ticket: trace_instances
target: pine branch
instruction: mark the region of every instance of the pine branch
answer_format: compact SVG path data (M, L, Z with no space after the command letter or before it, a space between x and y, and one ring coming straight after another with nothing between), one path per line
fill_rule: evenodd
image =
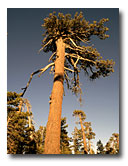
M53 57L56 53L55 51L51 56L48 61L50 62Z
M55 62L48 64L47 66L41 69L40 70L39 78L41 75L42 74L50 67L56 64L53 63Z

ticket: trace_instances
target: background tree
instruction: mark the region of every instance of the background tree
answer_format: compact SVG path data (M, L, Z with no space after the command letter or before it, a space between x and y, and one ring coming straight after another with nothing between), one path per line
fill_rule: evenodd
M100 139L97 143L97 154L105 154L105 152L103 144Z
M107 141L105 148L106 146L106 154L118 154L119 152L119 134L117 133L113 133L108 142Z
M72 143L71 147L73 150L73 154L84 154L84 150L82 149L84 149L83 142L82 134L81 130L80 130L76 127L75 126L73 133L72 131L73 138L72 136L72 141L73 145Z
M87 154L88 154L87 145L86 137L84 128L83 124L85 119L86 119L86 114L81 110L74 110L73 112L73 116L78 117L79 118L79 122L77 123L79 123L81 127L82 135L84 146L84 153Z
M44 152L44 145L46 133L46 127L40 126L38 130L35 132L36 142L37 154L43 154Z
M61 154L71 154L72 152L70 148L70 143L71 139L72 138L68 137L68 133L66 129L68 126L68 124L66 124L66 117L62 118L61 119L61 131L60 146ZM37 154L44 154L44 147L46 132L46 127L40 126L38 130L36 131L34 135L36 142Z
M91 122L84 122L85 129L86 135L87 140L88 138L88 150L89 154L93 154L93 150L91 146L92 146L91 141L93 139L95 139L95 133L92 131Z
M28 117L32 115L32 112L31 114L28 112L22 112L22 109L25 103L23 102L27 100L22 98L21 99L21 94L17 94L16 92L8 92L7 95L7 153L12 154L20 154L31 153L35 153L35 143L31 138L31 133L34 132L34 127L32 128L29 127Z
M72 19L70 14L63 15L62 13L58 13L58 15L55 15L55 12L49 14L49 17L45 18L42 27L45 29L44 38L42 42L42 47L39 51L49 52L51 50L52 54L48 61L53 61L45 67L36 71L32 73L26 87L25 86L22 96L23 96L29 85L32 79L33 75L40 73L40 75L50 67L52 67L50 71L53 71L54 75L53 87L50 99L50 108L48 120L46 129L47 128L45 144L45 154L60 154L60 139L61 117L62 106L63 94L63 83L65 78L68 88L72 90L73 93L77 94L82 92L80 85L79 76L80 71L83 70L86 72L90 79L95 79L101 76L105 77L106 76L110 75L110 73L114 71L113 68L114 62L111 60L103 60L102 57L96 49L89 43L92 35L95 35L101 39L105 39L109 36L105 34L107 30L108 32L108 28L104 26L104 23L109 20L104 18L99 21L100 22L94 21L91 23L87 22L83 17L82 13L78 14L77 12ZM70 77L73 72L73 78ZM80 99L81 102L81 96Z
M68 124L66 124L66 117L62 118L61 119L61 131L60 142L60 146L61 154L72 154L72 152L70 146L71 139L68 135L68 133L66 129L68 126Z

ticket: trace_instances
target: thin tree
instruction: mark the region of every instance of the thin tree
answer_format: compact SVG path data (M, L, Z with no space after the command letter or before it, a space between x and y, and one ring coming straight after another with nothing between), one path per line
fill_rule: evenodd
M64 89L63 84L65 79L67 86L68 90L69 88L74 94L82 93L81 86L80 88L79 74L81 70L84 70L87 75L88 75L90 79L95 79L101 76L105 77L106 76L110 75L110 73L114 71L113 68L114 62L111 60L103 60L99 52L91 45L90 40L92 35L96 35L101 39L105 39L110 36L105 34L108 30L108 28L104 26L104 23L109 20L104 18L99 21L100 22L95 21L92 23L90 23L84 19L81 11L80 14L76 13L72 19L70 14L62 15L64 14L59 12L57 16L54 12L49 14L49 17L45 18L42 26L45 30L45 33L43 34L44 38L42 42L42 47L40 51L48 52L50 51L53 53L49 59L49 63L51 61L47 66L32 73L26 87L21 89L24 89L22 96L23 96L29 85L34 75L39 73L39 76L46 70L51 67L51 71L54 75L52 92L50 98L50 108L48 120L46 128L45 151L46 154L60 154L60 136L61 120L62 104ZM73 78L71 78L71 74L73 74ZM80 100L81 102L81 95Z
M83 141L81 141L82 139L82 135L81 130L80 130L76 127L75 127L72 133L72 141L73 145L72 143L71 147L73 151L73 154L83 154L84 153L83 150Z
M83 140L84 146L84 153L87 154L88 154L87 145L86 137L85 132L84 125L83 127L84 121L86 118L86 114L81 110L74 110L73 112L73 116L78 117L79 117L79 122L78 123L80 124L82 133Z
M96 145L97 145L97 154L105 154L105 152L103 144L101 141L102 140L99 140Z
M91 139L95 139L95 135L97 135L92 131L91 122L84 122L84 124L83 124L85 127L86 137L88 140L88 145L89 149L88 147L89 151L89 154L93 154L93 151L91 147L92 146L91 141Z

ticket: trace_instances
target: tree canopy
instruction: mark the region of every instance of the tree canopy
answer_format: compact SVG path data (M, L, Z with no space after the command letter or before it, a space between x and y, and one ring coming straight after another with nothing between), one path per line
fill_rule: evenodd
M39 76L50 67L51 67L51 73L54 73L54 63L57 58L56 45L56 41L60 38L62 38L66 48L65 49L65 56L64 73L65 83L67 84L67 88L71 90L75 95L80 94L80 102L81 100L81 96L82 92L80 84L79 75L79 74L82 69L90 79L93 80L97 78L108 76L114 71L113 67L115 63L112 59L110 60L104 60L100 54L91 42L91 36L95 35L96 36L100 39L105 39L109 37L109 35L105 33L109 30L104 24L110 19L106 18L102 18L99 22L95 21L91 23L88 22L83 16L82 12L81 11L78 15L77 11L76 13L73 18L72 18L70 14L63 15L65 14L61 13L58 13L58 15L54 12L49 14L49 16L44 19L44 23L42 25L43 29L45 29L45 31L42 35L43 37L41 50L39 51L44 50L42 51L47 52L51 51L52 53L51 58L50 56L49 61L53 61L47 65L47 66L32 73L27 85L23 90L22 96L23 96L30 83L32 79L33 75L39 73Z
M86 113L85 115L84 111L80 110L74 110L73 112L73 116L78 117L80 116L80 118L83 122L86 118Z
M80 86L79 77L79 73L82 69L89 77L89 78L93 80L102 76L104 77L110 75L111 72L114 72L113 66L114 64L113 60L103 60L102 57L95 47L94 48L90 41L91 40L91 36L94 35L101 39L105 39L109 37L106 33L109 29L103 24L109 20L104 18L99 21L100 22L94 21L92 22L94 23L89 23L83 16L83 15L81 11L80 14L76 13L72 19L70 14L63 15L63 13L59 13L56 16L55 12L49 14L49 17L45 18L42 27L45 28L45 33L43 34L44 38L42 41L42 48L39 50L43 50L45 52L52 51L53 53L49 60L54 62L56 58L56 45L55 43L58 38L62 37L62 38L66 45L65 56L65 80L67 84L67 87L72 90L72 92L76 94L82 92ZM72 79L69 78L70 73L74 73L74 75Z

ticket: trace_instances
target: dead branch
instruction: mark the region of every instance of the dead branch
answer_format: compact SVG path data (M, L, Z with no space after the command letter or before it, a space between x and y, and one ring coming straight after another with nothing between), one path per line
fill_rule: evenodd
M78 68L76 66L79 60L80 56L79 55L75 63L74 64L74 68Z
M65 56L69 55L71 57L78 59L79 56L79 60L81 60L91 62L95 64L96 64L96 62L92 60L85 58L82 57L77 54L72 54L69 53L65 54ZM78 62L77 61L77 63L78 63Z
M77 38L83 42L83 43L88 44L88 41L80 38L79 36L76 36Z
M24 90L21 96L22 98L25 93L31 81L33 76L41 71L40 69L34 72L30 75L30 78L25 88L20 88L23 90Z
M75 45L77 44L72 40L74 39L69 38L70 40L77 49L79 48L79 50L85 50L85 48Z
M50 39L39 51L39 53L49 44L51 43L53 39Z
M75 71L66 67L63 68L66 70L70 70L69 71L73 72Z
M39 70L41 70L39 76L40 78L41 74L42 74L50 67L56 64L53 63L55 62L48 64L47 66L41 69Z
M71 38L69 38L71 42L72 42L75 47L78 47L75 43Z
M21 96L22 98L25 93L30 84L33 77L35 75L41 72L41 74L39 76L44 72L51 66L55 64L53 63L50 64L45 67L34 72L30 75L30 78L25 88L20 88L23 90L24 90Z
M55 51L51 56L48 61L50 62L53 57L56 53Z
M66 48L68 48L72 50L80 51L80 53L83 49L84 51L84 48L80 47L81 48L77 47L74 48L67 44L66 43Z

